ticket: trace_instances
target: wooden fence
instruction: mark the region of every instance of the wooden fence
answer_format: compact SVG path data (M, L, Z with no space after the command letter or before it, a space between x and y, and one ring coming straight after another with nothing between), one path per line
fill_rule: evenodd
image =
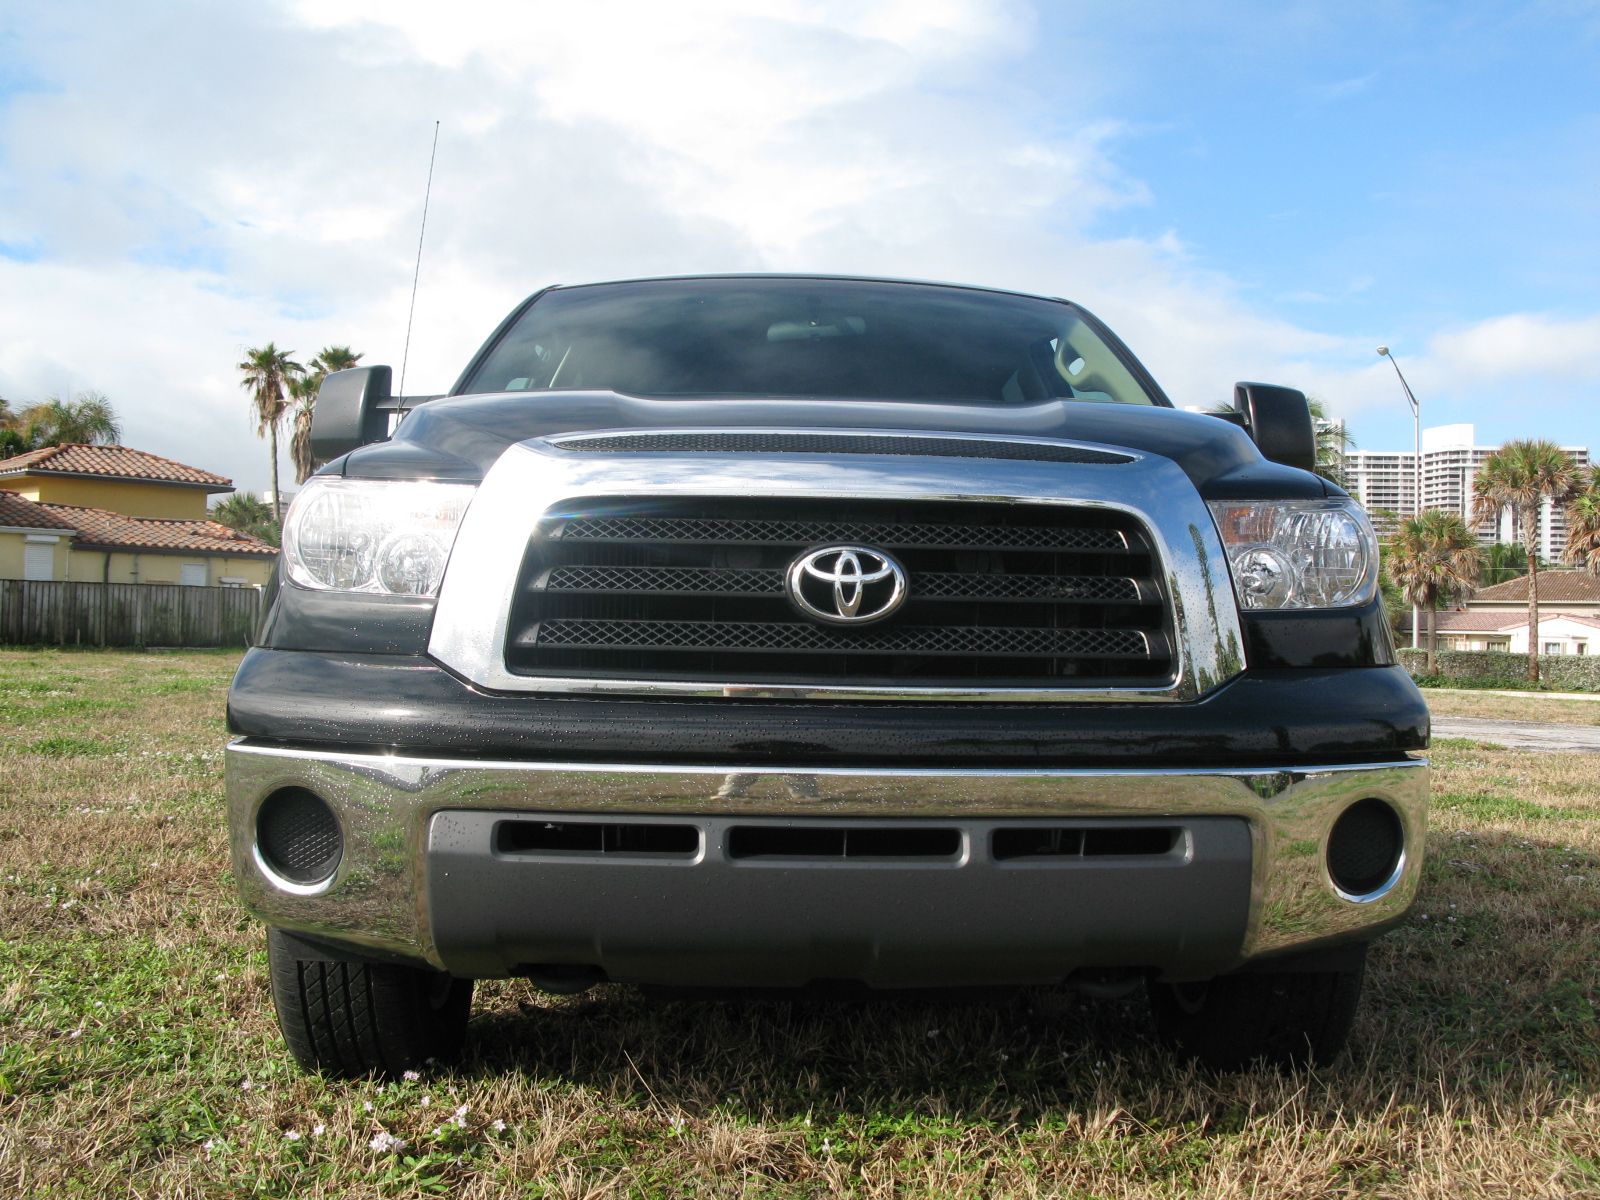
M255 588L224 588L162 584L128 584L0 579L0 645L49 645L205 647L248 645L259 616L261 592Z

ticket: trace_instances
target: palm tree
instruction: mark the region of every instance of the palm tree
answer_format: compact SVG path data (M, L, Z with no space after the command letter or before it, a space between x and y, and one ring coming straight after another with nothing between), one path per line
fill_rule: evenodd
M293 403L290 444L291 460L294 466L297 484L303 484L317 468L310 443L314 406L321 382L321 373L292 377L288 386Z
M353 352L349 346L337 345L325 346L313 361L311 366L320 375L326 375L339 371L354 368L365 355Z
M0 459L8 458L26 452L29 448L19 427L16 414L4 397L0 397Z
M1401 521L1392 540L1387 561L1388 570L1408 601L1428 612L1426 675L1436 674L1437 638L1437 604L1454 596L1471 591L1478 584L1480 552L1476 536L1458 514L1432 509Z
M1356 447L1355 440L1348 434L1344 421L1329 417L1325 403L1318 397L1307 397L1307 403L1315 431L1315 462L1314 473L1340 486L1344 486L1344 459L1347 452Z
M1474 480L1473 521L1497 519L1509 507L1518 521L1523 544L1529 559L1528 610L1529 631L1528 680L1537 684L1539 677L1538 561L1537 556L1538 520L1542 504L1564 505L1579 486L1579 471L1565 452L1549 440L1511 440L1483 461Z
M271 506L252 493L241 492L229 496L215 505L209 512L210 519L236 530L251 534L273 545L279 544L279 533Z
M93 390L79 393L68 402L52 396L23 410L12 419L29 448L66 444L116 444L121 438L121 426L109 398Z
M291 445L291 459L295 466L297 483L305 483L317 466L311 451L310 440L315 403L322 381L329 374L355 367L364 355L342 345L325 346L311 361L309 370L303 375L289 381L288 390L293 402Z
M1591 468L1581 486L1568 500L1565 509L1567 528L1567 542L1563 557L1569 564L1585 566L1590 574L1600 576L1600 469Z
M258 437L269 436L270 446L274 520L281 525L282 512L278 465L278 430L287 406L284 390L289 381L303 373L305 368L290 358L292 351L280 350L271 341L264 346L248 350L237 368L242 374L241 385L251 394L252 412L258 424Z
M1495 542L1483 551L1480 586L1486 587L1505 582L1528 573L1528 559L1526 551L1520 544Z

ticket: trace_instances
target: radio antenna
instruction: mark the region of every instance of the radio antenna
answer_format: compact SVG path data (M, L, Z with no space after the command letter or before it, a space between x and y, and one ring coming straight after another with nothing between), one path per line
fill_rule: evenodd
M436 154L440 123L436 120L424 199L413 283L403 352L398 395L404 396L404 385L418 284L420 277L420 268L432 179Z

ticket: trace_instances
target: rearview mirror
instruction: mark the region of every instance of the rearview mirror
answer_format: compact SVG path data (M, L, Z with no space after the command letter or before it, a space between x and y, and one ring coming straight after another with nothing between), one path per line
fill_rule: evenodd
M391 367L371 366L344 370L328 375L321 383L314 407L310 441L312 457L322 464L364 445L387 439L390 412L393 407Z
M1303 392L1294 389L1258 383L1240 382L1235 385L1234 408L1241 416L1246 429L1264 457L1277 463L1312 471L1316 464L1315 432L1306 397Z

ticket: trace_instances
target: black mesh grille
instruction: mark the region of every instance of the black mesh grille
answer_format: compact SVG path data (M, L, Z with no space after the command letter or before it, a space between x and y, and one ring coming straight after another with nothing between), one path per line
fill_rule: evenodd
M580 511L545 518L527 551L509 625L505 662L512 673L717 683L934 687L1081 686L1158 686L1174 677L1169 618L1157 562L1142 526L1122 514L1099 509L959 502L660 498L651 500L585 500ZM822 623L804 614L787 595L789 566L808 551L834 545L858 546L898 561L908 575L904 605L881 622L859 626Z
M561 451L598 453L837 454L943 457L1111 465L1133 461L1126 455L1072 446L943 437L907 437L861 434L824 434L745 432L700 432L696 433L627 434L565 439L556 444Z
M567 522L559 534L566 541L648 542L653 541L749 545L786 544L800 547L844 541L889 547L976 548L987 550L1091 550L1114 552L1129 550L1128 538L1118 529L1092 527L1070 528L906 523L894 525L843 518L835 521L775 520L683 517L628 516L576 518Z
M308 884L319 882L332 874L342 853L342 836L337 820L327 804L314 794L304 789L290 788L274 793L263 802L257 817L257 844L268 865L281 876L295 883Z
M1147 655L1146 636L1138 631L967 627L935 628L876 627L847 633L810 624L627 620L555 620L542 623L535 634L535 645L551 648L584 647L750 651L785 650L934 655L1063 655L1124 658Z
M1398 863L1404 844L1404 833L1394 810L1381 800L1370 798L1358 802L1345 811L1334 824L1328 840L1327 859L1329 872L1335 883L1348 895L1363 896L1376 891L1389 879Z

